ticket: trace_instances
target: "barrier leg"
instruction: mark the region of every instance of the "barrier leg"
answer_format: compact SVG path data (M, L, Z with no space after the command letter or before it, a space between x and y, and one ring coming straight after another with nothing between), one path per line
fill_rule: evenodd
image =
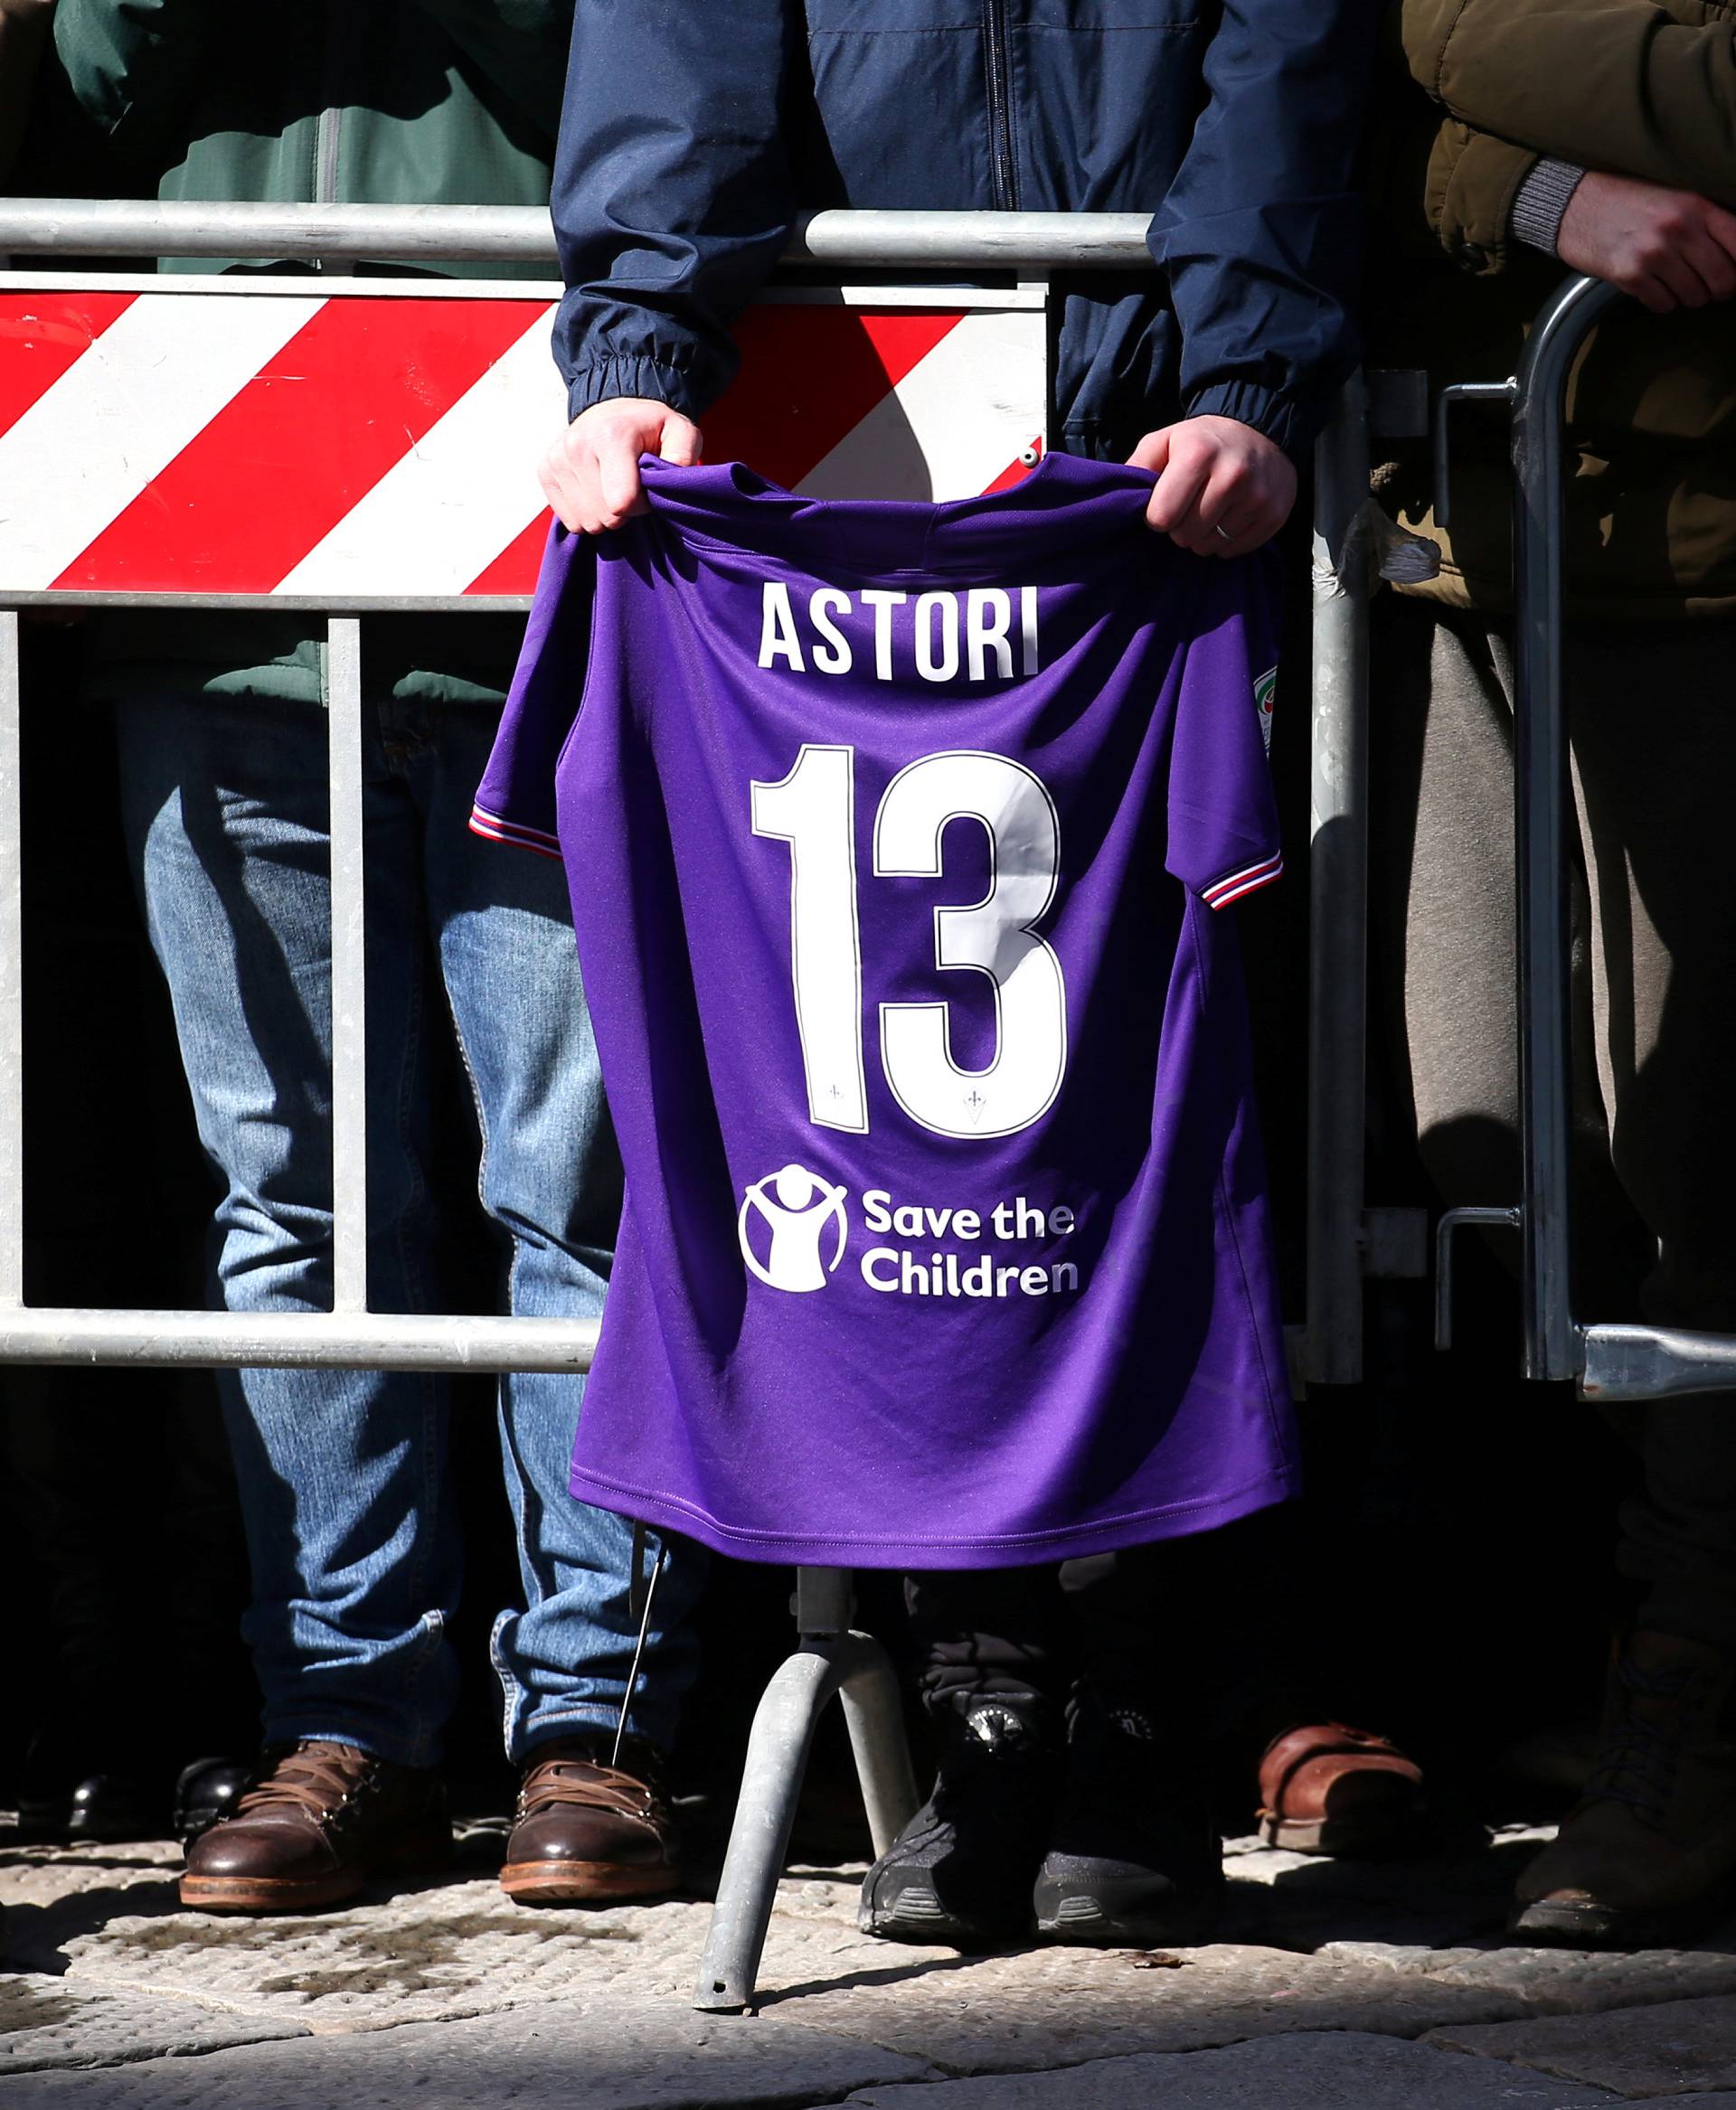
M332 929L332 1063L333 1305L334 1313L355 1315L367 1312L366 1083L363 702L360 623L356 617L333 616L328 622L327 662L330 807L329 842Z
M1363 1376L1368 802L1368 559L1357 543L1358 523L1367 502L1370 458L1366 386L1360 373L1348 383L1316 447L1311 753L1308 1120L1307 1206L1307 1314L1302 1374L1310 1384L1351 1384Z
M738 2012L750 2006L815 1729L826 1704L840 1687L847 1640L806 1645L780 1667L769 1686L755 1715L739 1801L693 2002L701 2011Z
M23 947L20 637L20 617L16 610L0 610L0 1305L14 1311L24 1304L23 1147Z
M849 1629L852 1604L851 1578L842 1569L798 1569L795 1608L801 1645L773 1677L756 1711L737 1808L693 1998L696 2009L737 2013L751 2006L761 1956L816 1727L829 1700L841 1694L876 1854L885 1851L918 1804L895 1675L884 1648L873 1637Z
M1514 394L1512 447L1514 473L1514 814L1518 905L1524 1376L1544 1381L1575 1378L1581 1368L1582 1350L1572 1308L1571 1264L1571 993L1568 871L1571 804L1567 709L1562 649L1565 569L1565 402L1575 360L1593 324L1620 298L1615 287L1592 278L1571 280L1539 318L1529 336Z
M914 1814L920 1801L910 1760L896 1675L883 1646L865 1634L852 1633L847 1643L851 1667L842 1683L841 1697L876 1857L885 1851Z

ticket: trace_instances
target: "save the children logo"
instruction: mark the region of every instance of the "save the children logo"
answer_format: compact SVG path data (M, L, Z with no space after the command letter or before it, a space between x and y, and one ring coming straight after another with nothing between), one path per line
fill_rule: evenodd
M1083 1262L1069 1257L1081 1220L1077 1207L1052 1199L1040 1202L1019 1193L977 1206L900 1201L889 1190L869 1187L860 1194L862 1229L870 1239L896 1239L899 1243L871 1243L858 1254L855 1272L869 1291L908 1298L966 1301L1073 1295L1080 1292ZM758 1281L780 1291L803 1294L826 1287L843 1263L852 1228L844 1207L849 1192L794 1161L745 1187L738 1215L738 1239L745 1264Z
M832 1185L794 1161L747 1187L738 1217L738 1238L746 1266L761 1283L783 1291L797 1293L822 1289L843 1258L846 1242L845 1187ZM825 1253L827 1229L836 1226L829 1257Z

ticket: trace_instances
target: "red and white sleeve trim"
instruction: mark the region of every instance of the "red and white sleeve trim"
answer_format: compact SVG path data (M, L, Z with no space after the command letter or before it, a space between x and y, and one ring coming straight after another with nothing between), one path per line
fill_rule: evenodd
M1220 878L1202 890L1202 898L1212 909L1219 910L1277 879L1283 872L1282 854L1275 854L1266 860Z
M560 862L561 854L558 835L510 821L476 804L472 809L468 823L470 831L488 840L521 847Z

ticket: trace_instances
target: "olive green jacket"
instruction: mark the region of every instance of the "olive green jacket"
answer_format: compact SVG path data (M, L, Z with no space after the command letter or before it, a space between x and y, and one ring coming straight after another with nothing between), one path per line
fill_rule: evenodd
M79 106L137 174L137 187L166 200L523 204L546 207L573 0L60 0L53 28L57 52ZM322 692L320 655L306 617L169 614L105 621L97 690L119 694L142 681L316 701ZM429 701L497 700L509 678L521 623L516 617L377 618L366 626L364 675L370 688ZM454 264L446 274L491 277L554 275ZM222 269L209 260L164 268Z
M1372 364L1427 367L1433 389L1451 381L1501 380L1514 372L1528 323L1566 274L1561 263L1518 245L1509 232L1514 199L1540 154L1689 190L1736 208L1736 5L1682 0L1396 0L1388 18L1391 118L1376 148L1381 220L1368 308ZM1628 303L1598 330L1571 388L1568 419L1579 462L1569 490L1569 580L1576 606L1609 616L1653 617L1736 611L1736 307L1657 317ZM1500 414L1475 408L1457 414L1450 538L1434 526L1428 448L1420 445L1382 473L1387 501L1400 516L1447 546L1441 581L1425 591L1459 606L1505 607L1510 595L1510 487Z
M54 27L56 47L79 101L118 147L151 163L164 199L546 204L572 9L571 0L60 0Z

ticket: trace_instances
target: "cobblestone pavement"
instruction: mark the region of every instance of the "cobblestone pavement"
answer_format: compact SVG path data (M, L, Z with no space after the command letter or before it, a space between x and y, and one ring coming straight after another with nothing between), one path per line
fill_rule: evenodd
M319 1917L226 1922L178 1910L171 1845L57 1851L0 1846L6 1950L0 1986L0 2109L175 2110L685 2110L702 2105L861 2105L863 2110L1578 2110L1643 2100L1736 2108L1736 1927L1691 1950L1626 1957L1514 1948L1500 1931L1506 1888L1538 1834L1510 1831L1429 1861L1354 1868L1233 1843L1228 1940L1169 1955L1027 1950L980 1959L870 1942L854 1930L855 1869L796 1870L783 1886L753 2017L701 2017L687 2004L708 1916L700 1900L584 1912L528 1911L507 1903L491 1879L498 1834L472 1827L451 1879Z

